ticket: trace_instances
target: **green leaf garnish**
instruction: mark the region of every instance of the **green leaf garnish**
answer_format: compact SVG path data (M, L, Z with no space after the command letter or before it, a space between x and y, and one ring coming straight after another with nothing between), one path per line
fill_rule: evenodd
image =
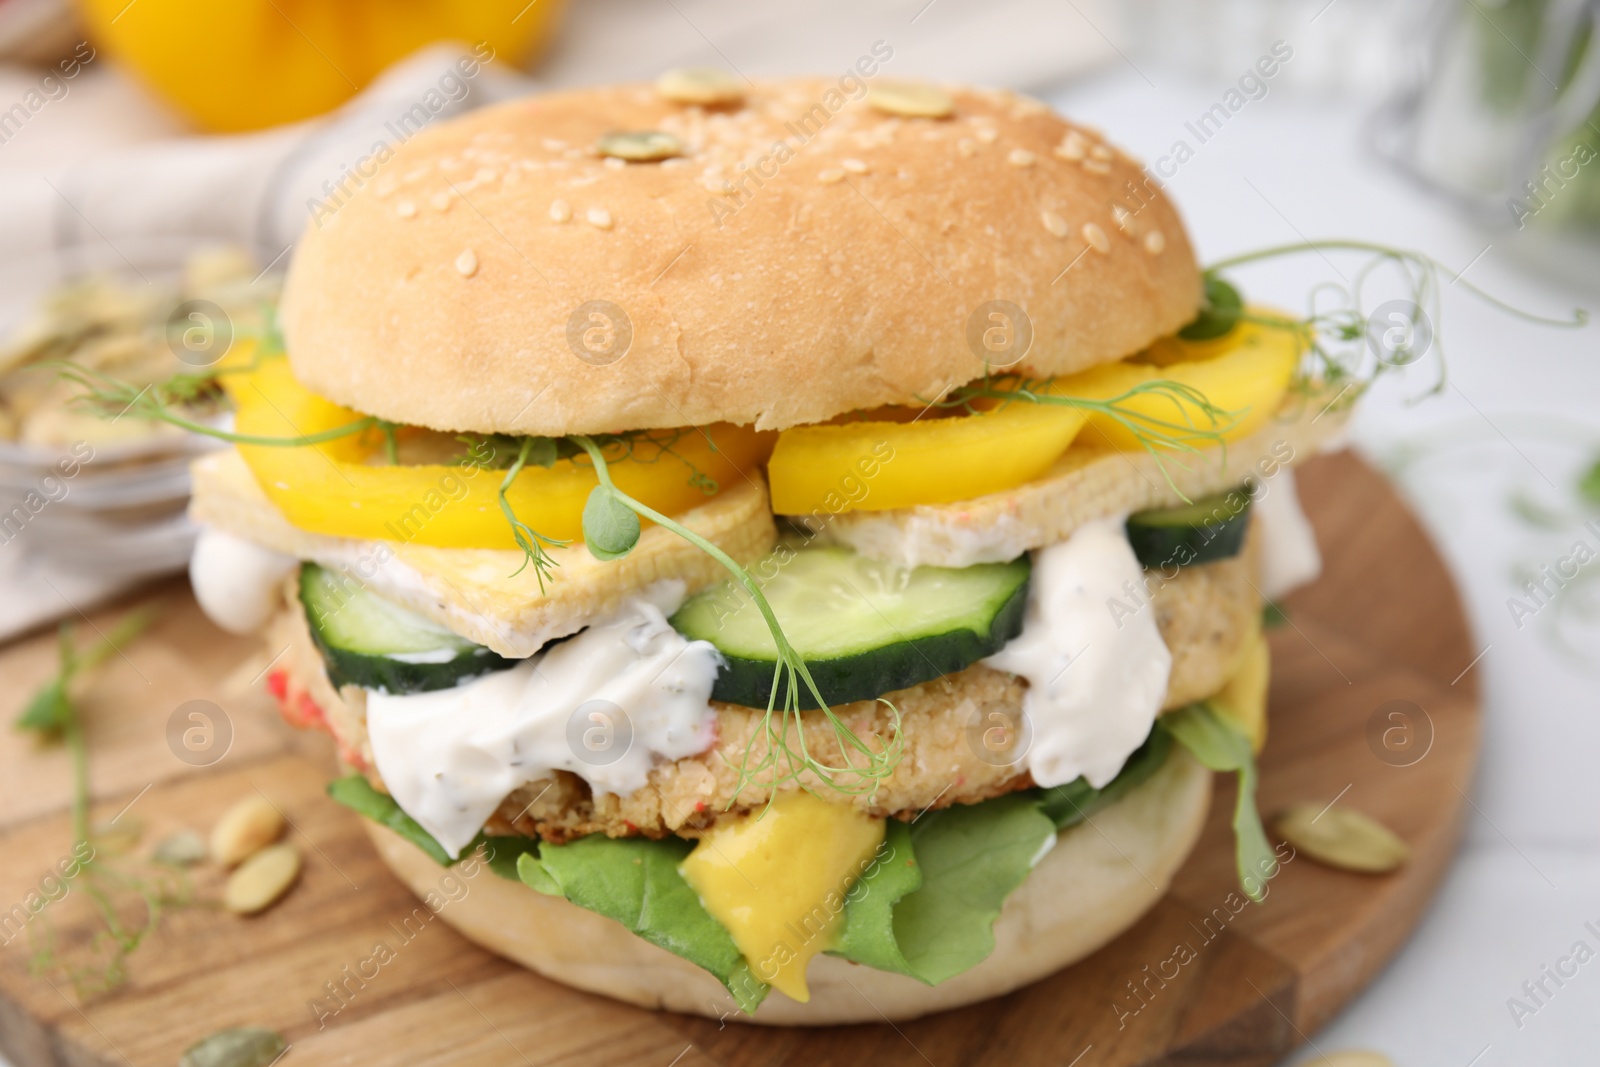
M1235 287L1217 275L1208 272L1203 278L1204 303L1198 317L1178 332L1178 336L1184 340L1197 341L1210 340L1224 336L1236 326L1243 310L1243 301L1239 292Z
M1266 896L1266 883L1278 870L1278 860L1266 836L1256 803L1257 768L1249 740L1228 720L1212 711L1208 704L1200 702L1163 716L1164 727L1201 763L1213 772L1237 772L1238 784L1233 823L1236 847L1236 862L1242 888L1257 903Z
M67 694L65 680L59 675L41 687L30 700L14 723L18 730L32 731L50 737L59 737L74 712Z
M608 561L627 555L637 543L641 530L639 516L619 499L614 491L603 485L597 485L591 492L585 504L582 522L585 544L592 556L599 560Z

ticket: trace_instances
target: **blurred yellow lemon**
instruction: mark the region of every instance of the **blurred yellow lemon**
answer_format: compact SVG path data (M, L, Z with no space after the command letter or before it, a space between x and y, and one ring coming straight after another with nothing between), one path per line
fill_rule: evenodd
M324 114L355 94L392 63L435 41L452 39L483 46L477 54L520 65L548 41L563 0L228 0L78 0L93 41L126 65L159 94L206 129L223 132L252 130Z

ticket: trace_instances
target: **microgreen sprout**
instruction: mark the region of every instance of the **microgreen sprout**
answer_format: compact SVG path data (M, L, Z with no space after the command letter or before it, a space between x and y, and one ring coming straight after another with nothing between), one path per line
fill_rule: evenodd
M198 374L181 374L161 382L141 387L70 362L58 366L61 377L78 384L83 390L78 399L102 414L113 419L128 416L166 423L191 432L236 444L265 447L303 447L323 443L385 427L385 420L368 416L312 434L276 436L240 434L194 420L176 411L191 407L196 381L214 382L223 373L244 373L254 367L214 368Z
M1431 347L1439 351L1436 379L1417 399L1439 393L1447 386L1440 321L1441 276L1450 273L1447 267L1425 253L1360 240L1336 239L1289 243L1246 252L1214 262L1204 272L1208 297L1219 282L1224 271L1274 259L1311 253L1327 257L1327 253L1356 252L1371 256L1344 285L1325 281L1312 289L1308 314L1302 319L1243 310L1237 320L1300 332L1308 346L1308 357L1295 376L1294 387L1304 395L1339 390L1332 404L1347 409L1377 377L1420 361ZM1407 296L1394 311L1401 316L1394 333L1399 339L1384 356L1378 356L1368 336L1374 325L1367 308L1367 289L1375 272L1388 265L1402 275ZM1505 302L1456 274L1448 286L1463 289L1488 305L1530 323L1571 329L1585 325L1589 317L1586 310L1576 307L1568 318L1553 318L1532 313ZM1414 347L1416 337L1424 336L1428 343Z
M102 923L89 942L97 964L71 967L58 954L56 939L44 904L32 909L27 929L34 953L29 965L37 975L62 970L82 998L113 990L125 980L127 959L157 927L165 907L189 902L188 881L177 871L165 870L153 880L128 874L111 864L116 851L112 833L99 832L91 825L88 756L82 721L73 694L77 681L148 626L152 617L143 611L126 616L97 642L79 650L72 624L63 624L58 635L59 672L38 689L17 720L15 728L35 734L42 742L63 744L70 756L73 778L71 821L76 869L68 884L83 889ZM143 912L142 921L131 923L124 919L126 897L135 896Z
M1061 392L1050 380L1038 380L986 377L952 392L934 406L977 413L977 400L1021 401L1060 406L1108 417L1126 429L1153 458L1169 485L1186 503L1192 502L1172 480L1164 453L1201 453L1202 446L1225 445L1225 436L1247 412L1227 410L1211 402L1202 391L1190 385L1166 379L1138 383L1118 395L1101 400L1072 396ZM1153 397L1172 403L1174 414L1171 420L1126 407L1126 402L1139 397Z

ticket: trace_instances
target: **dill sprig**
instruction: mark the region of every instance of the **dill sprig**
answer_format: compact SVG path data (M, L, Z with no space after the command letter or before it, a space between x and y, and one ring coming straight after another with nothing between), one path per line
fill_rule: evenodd
M887 702L893 716L890 741L875 749L852 730L824 700L801 655L790 643L754 577L716 544L618 489L611 479L603 447L592 438L574 435L571 439L591 457L599 481L584 511L585 542L597 558L610 559L627 553L638 539L640 517L666 528L716 560L751 597L767 625L775 643L778 658L768 704L757 735L745 751L734 796L762 775L773 789L786 780L800 783L807 772L829 787L847 795L872 795L899 763L904 744L899 711ZM828 764L811 753L804 734L800 705L801 692L808 692L828 721L843 756L843 764ZM753 768L749 761L757 739L765 740L765 752ZM618 515L624 508L632 518L631 524ZM784 694L782 706L777 705L780 691ZM795 742L788 740L792 725ZM781 766L785 773L773 775Z
M553 578L552 569L560 564L548 551L546 547L564 547L571 542L546 537L534 530L517 517L507 495L516 478L530 462L546 468L550 468L557 459L557 446L554 440L544 437L526 437L521 440L516 457L508 469L499 487L497 495L500 508L511 528L516 542L524 553L523 563L510 575L514 578L531 564L535 570L541 594L545 593L545 580Z
M153 618L148 612L135 612L125 617L97 642L79 651L73 626L64 622L58 634L58 673L37 691L16 722L17 729L33 733L44 741L61 743L69 753L72 768L71 825L78 872L66 880L69 886L83 889L102 924L89 941L94 964L74 966L60 958L46 903L30 914L27 929L33 954L29 965L36 975L61 970L71 982L81 999L113 990L125 981L127 960L158 927L165 907L188 903L191 895L186 879L173 870L152 881L119 870L109 862L116 857L110 842L94 831L90 821L88 752L80 714L71 693L76 682L147 627ZM128 923L122 916L122 901L132 895L143 912L142 921Z

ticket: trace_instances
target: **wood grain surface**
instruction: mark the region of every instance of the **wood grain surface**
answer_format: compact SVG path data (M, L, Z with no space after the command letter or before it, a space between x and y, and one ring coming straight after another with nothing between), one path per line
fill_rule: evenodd
M247 921L218 910L222 875L203 865L194 876L195 905L174 909L132 958L126 985L83 1001L61 975L31 972L27 936L9 937L0 951L0 1049L19 1067L172 1065L192 1042L225 1026L269 1026L292 1042L283 1064L609 1064L663 1067L868 1064L973 1067L1271 1064L1305 1041L1401 947L1435 890L1456 845L1480 741L1473 645L1454 586L1425 535L1382 478L1348 453L1318 458L1303 467L1300 490L1327 560L1323 579L1285 601L1290 623L1272 634L1271 736L1261 758L1264 814L1294 802L1340 803L1376 816L1409 842L1414 856L1397 874L1375 877L1339 872L1298 856L1273 881L1265 904L1232 910L1231 782L1220 778L1206 833L1166 898L1132 930L1084 962L1007 997L909 1023L783 1031L639 1010L555 985L477 948L435 919L380 865L356 818L323 796L334 762L325 740L282 727L259 681L272 650L219 633L203 620L180 582L136 597L160 606L161 622L95 677L83 697L96 819L141 833L126 862L135 870L152 845L182 827L203 831L229 803L258 790L285 811L307 864L299 882L278 907ZM24 900L70 849L70 767L64 753L6 729L0 737L0 914ZM213 702L233 728L226 754L203 767L177 758L167 738L178 707L193 699ZM54 666L53 637L44 634L0 649L0 718L8 722ZM89 950L95 919L78 892L45 908L65 957ZM1432 740L1396 755L1379 738L1396 707ZM83 631L115 621L127 604L79 619ZM380 940L391 950L372 978L358 976Z

